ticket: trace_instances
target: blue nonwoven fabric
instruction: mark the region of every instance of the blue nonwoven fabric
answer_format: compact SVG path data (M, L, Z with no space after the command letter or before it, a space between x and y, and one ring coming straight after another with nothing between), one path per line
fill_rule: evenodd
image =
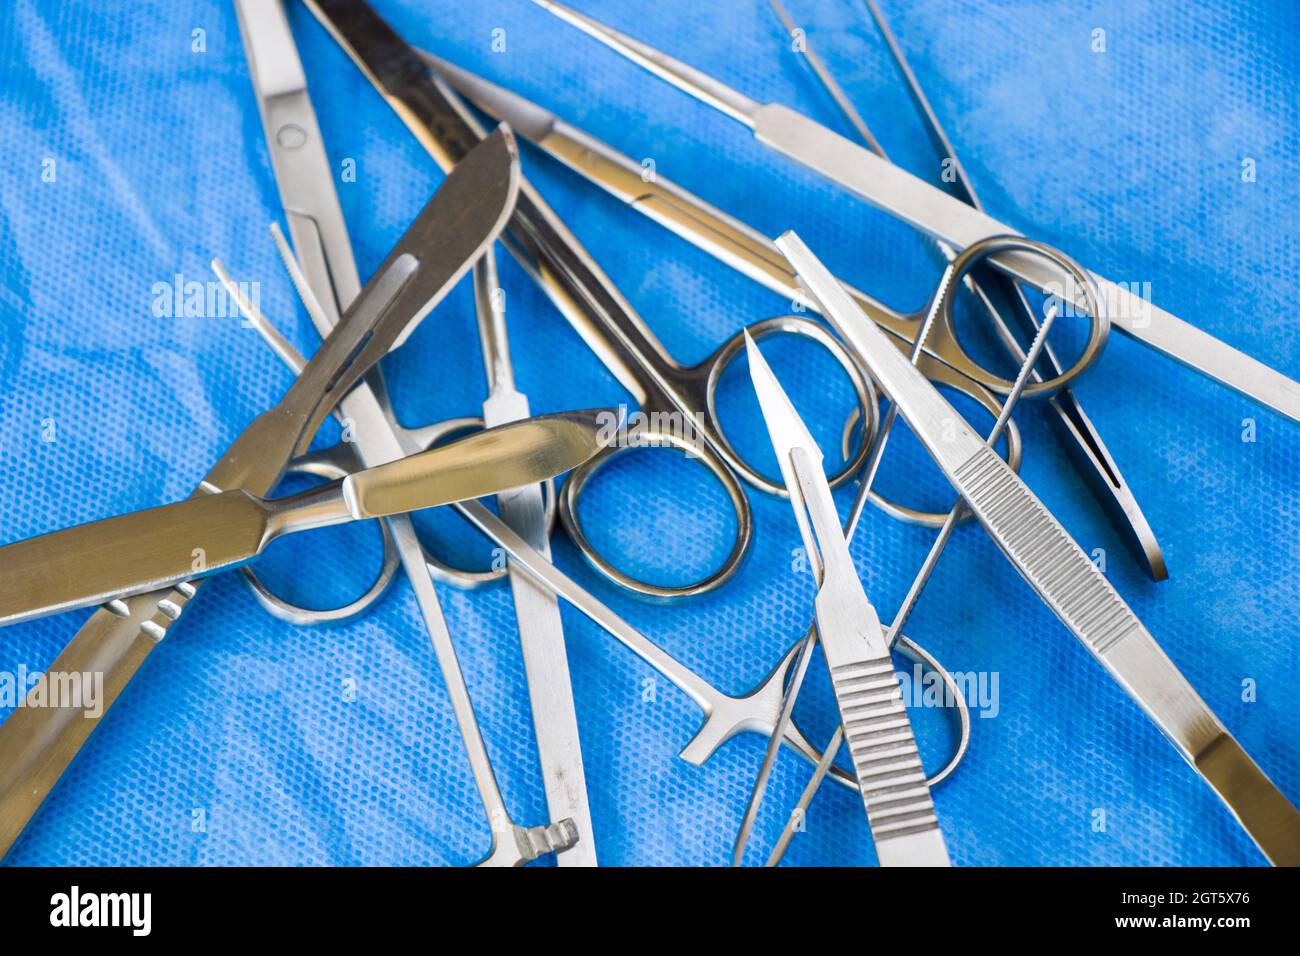
M167 1L116 6L14 0L0 11L0 540L8 541L185 497L240 431L289 387L290 374L240 319L159 307L160 285L209 280L213 256L257 289L262 310L306 352L316 341L265 229L282 216L232 4ZM1300 377L1297 137L1297 11L1293 3L1138 4L924 0L883 6L990 213L1114 279L1148 284L1160 306L1291 376ZM332 629L296 628L265 615L234 575L213 580L130 686L7 858L9 864L465 864L484 853L489 839L434 658L404 580L366 618ZM1026 479L1088 551L1103 550L1109 576L1201 695L1287 795L1300 800L1297 538L1298 426L1118 334L1076 390L1156 529L1172 574L1158 586L1141 576L1034 407L1021 410ZM934 796L956 864L1257 864L1263 859L1218 801L974 527L957 532L907 631L952 668L998 680L964 765ZM760 147L744 128L654 79L528 2L375 2L404 37L517 90L771 235L793 227L841 276L898 308L919 308L939 275L932 249L905 227ZM604 864L725 864L764 740L746 734L697 769L675 757L701 719L691 700L567 606L564 617L599 854ZM651 605L615 592L557 534L556 563L683 662L728 694L756 685L809 622L813 589L788 503L751 492L757 540L739 579L693 604ZM678 360L697 362L743 325L790 307L525 146L523 168ZM375 268L443 177L406 129L303 7L288 6L363 278ZM599 542L632 571L680 581L724 556L731 522L721 493L689 460L644 451L595 484L582 514ZM763 101L779 101L852 135L765 3L605 2L584 9ZM510 593L439 591L503 792L518 823L546 821ZM942 174L879 36L855 0L789 0L791 11L897 163L933 181ZM517 380L537 413L633 401L511 260L501 257ZM478 413L485 389L467 282L384 365L401 419L415 424ZM265 562L267 578L302 601L337 604L362 588L380 560L375 530L355 527L279 543ZM890 619L934 535L869 510L851 549L871 599ZM786 857L791 864L871 864L875 857L857 796L824 787ZM813 349L773 348L774 363L820 440L832 448L848 402ZM0 673L46 669L88 611L6 628L0 640ZM885 462L882 489L938 510L952 494L905 434ZM754 837L763 857L808 776L808 765L782 754ZM723 416L737 441L774 469L743 369L723 382ZM484 566L489 547L446 514L419 520L443 554ZM830 735L833 709L819 659L798 718L815 740ZM925 758L936 767L952 741L941 713L914 708Z

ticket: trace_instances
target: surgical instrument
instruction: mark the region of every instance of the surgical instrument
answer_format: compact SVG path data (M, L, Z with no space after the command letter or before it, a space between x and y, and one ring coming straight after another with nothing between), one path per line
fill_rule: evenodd
M449 83L494 119L506 121L525 138L612 195L713 256L775 292L803 304L808 298L792 269L767 237L658 174L648 183L633 159L518 95L425 52L422 56ZM918 364L928 377L968 397L996 419L1000 406L991 391L1002 379L975 361L963 349L950 320L941 316L927 338ZM886 331L905 354L913 348L922 317L899 314L857 290L849 290L861 307ZM889 500L873 489L869 498L874 505L897 519L928 526L941 527L945 514L928 512ZM1022 452L1021 438L1013 420L1007 431L1007 461L1018 468ZM1110 329L1104 318L1091 324L1091 338L1099 349ZM1068 380L1080 372L1081 362L1063 376Z
M750 799L736 837L733 852L733 865L740 865L777 753L776 740L791 716L805 677L815 631L811 628L803 639L800 655L786 690L781 713L752 788ZM891 406L876 434L849 516L843 526L845 542L852 539L874 482L898 413L897 408ZM1059 310L1052 307L999 413L988 440L990 446L995 446L1003 431L1011 423L1011 413L1024 388L1034 364L1046 343L1043 330L1050 328ZM941 281L927 308L908 356L909 363L916 367L922 357L925 344L932 329L945 326L943 320L950 317L951 303L947 300L954 290L950 284ZM1062 267L1082 280L1083 272L1071 261L1065 260L1057 250L1029 240L1020 240L1024 249L1058 261ZM945 778L964 754L969 742L969 723L963 720L957 750L942 774L930 781L931 787ZM949 514L940 537L942 541L932 552L934 561L962 512L956 511ZM989 243L980 243L956 258L978 260ZM888 646L893 647L902 625L897 616L887 635ZM825 750L816 770L824 774L829 766ZM836 739L830 750L832 754L839 750L840 738L838 730ZM912 601L920 595L913 585Z
M692 67L552 0L533 0L540 5L666 81L749 127L761 144L813 170L853 194L960 250L980 239L1017 232L961 200L917 178L797 112L775 103L761 104ZM1300 384L1138 296L1131 289L1093 274L1113 324L1124 333L1294 421L1300 421ZM1082 289L1063 283L1061 273L1040 259L1008 253L989 259L990 263L1046 293L1079 306ZM1064 384L1060 376L1028 386L1025 397L1049 394ZM1076 366L1092 358L1085 349Z
M628 438L570 476L560 503L561 521L587 561L602 575L631 591L658 599L691 596L714 590L735 574L747 552L753 528L749 503L736 475L762 490L778 494L781 488L744 463L722 433L713 402L717 383L727 364L742 350L743 338L734 335L702 362L686 368L674 361L584 248L531 186L524 182L506 246L613 374L639 401L646 425L629 433ZM736 528L731 550L718 569L700 581L672 585L637 580L600 554L585 532L576 503L591 476L616 455L645 446L668 446L696 457L722 486L734 512ZM452 101L453 94L429 72L414 50L363 0L305 0L309 7L436 161L445 167L479 138ZM824 327L804 317L783 317L751 325L754 336L793 332L828 348L850 379L865 419L873 417L874 398L864 375ZM865 457L867 427L860 451L831 478L835 486L847 481Z
M1169 577L1162 550L1140 506L1101 437L1068 384L1046 399L1047 420L1079 473L1121 537L1134 559L1154 581ZM877 25L938 154L950 170L958 197L971 206L983 209L957 155L875 0L863 0ZM967 275L967 282L1004 343L1014 341L1004 313L1028 336L1035 335L1036 319L1023 292L1005 273L983 269L976 283L974 275ZM883 159L890 159L806 36L802 37L801 54L869 149ZM1052 378L1062 375L1061 365L1049 343L1044 345L1042 363ZM768 0L784 27L793 36L796 27L780 0ZM949 246L936 243L948 262L957 254ZM1034 368L1032 378L1041 382L1042 376Z
M514 603L548 808L554 819L572 819L579 834L578 844L556 857L560 866L597 866L596 847L563 627L557 598L519 568L517 559L507 558L507 568ZM500 287L493 250L489 249L474 270L475 300L489 394L483 405L484 425L490 427L529 418L529 399L516 388L506 332L505 300ZM542 555L550 557L549 533L542 485L530 484L497 495L500 517Z
M927 451L1012 564L1062 622L1159 727L1178 752L1214 790L1270 861L1279 865L1300 865L1300 813L1251 759L1185 679L1108 580L1027 486L970 428L926 378L900 356L796 235L788 232L776 242L822 305L823 312L867 365ZM992 240L1005 248L991 253L1017 250L1017 239ZM943 285L962 279L951 265L945 273Z
M327 484L285 498L267 499L238 487L57 531L0 547L0 627L42 616L115 601L206 577L253 561L283 535L364 519L384 517L495 494L551 478L583 463L604 446L616 428L618 411L607 409L561 413L507 423L463 438L456 442L355 472Z
M816 630L824 652L856 776L881 866L947 866L949 859L883 630L857 575L820 462L820 450L751 338L747 340L749 369L774 449L777 453L799 529L818 587L815 603Z
M936 566L938 559L965 511L960 500L949 512L947 518L885 635L887 646L893 646ZM1047 335L1060 311L1058 306L1050 304L1027 353L1023 353L1020 371L985 442L993 447L1011 419L1011 415L1047 341ZM834 732L830 741L768 859L766 866L776 866L793 835L795 823L803 818L813 797L830 766L825 753L836 753L843 741L845 729L841 724ZM951 308L951 302L946 301L955 291L951 283L942 280L932 300L909 361L914 365L929 328L933 326L939 314ZM1056 259L1064 268L1082 277L1081 269L1056 250L1028 240L1019 240L1023 249ZM965 262L979 259L992 243L986 240L972 246L955 258L951 267L954 273L966 270ZM889 436L896 417L896 408L891 408L873 447L872 462L877 461ZM797 672L787 690L786 710L791 711L801 688L801 674ZM875 472L869 469L862 480L868 484L873 478ZM846 531L853 531L852 518ZM1100 298L1092 298L1095 308Z
M277 247L320 336L327 336L339 312L328 307L352 286L336 279L355 276L356 268L292 35L278 0L239 0L241 21L276 180L302 265L285 246L277 230ZM595 865L596 850L561 622L554 599L507 566L511 581L544 788L551 821L569 821L577 842L554 846L559 866ZM500 571L470 572L451 567L419 546L413 523L403 517L400 528L385 531L385 564L374 586L342 612L364 609L380 597L400 558L410 578L451 697L480 798L491 827L518 830L505 808L430 574L459 587L475 587L502 576ZM357 461L376 462L426 446L462 429L462 422L453 420L414 430L400 426L378 369L339 406L344 417L352 422L356 438L290 466L336 474L356 467ZM490 397L483 407L486 426L528 417L527 399L515 390L492 248L490 244L472 270L480 338L489 377ZM544 502L541 486L524 486L498 498L502 515L545 551L556 513L553 483ZM339 617L295 607L274 594L250 572L247 577L260 601L273 612L304 622ZM506 863L511 852L534 849L534 842L496 839L486 859ZM293 67L292 94L269 86L258 79L265 70L277 75ZM304 141L293 129L308 130Z
M751 690L737 697L725 694L660 647L571 579L482 503L475 501L456 502L450 506L518 563L535 580L565 600L685 694L701 711L705 721L678 755L690 765L702 765L727 741L745 731L769 736L775 726L787 677L797 646L786 652L776 666ZM947 691L956 701L965 739L970 717L952 676L923 648L901 635L897 649L941 677ZM292 371L302 368L306 361L266 322L254 323L261 336ZM783 731L784 742L811 763L816 763L820 756L797 726L790 722ZM832 770L834 781L856 790L853 776L837 767ZM960 749L938 774L930 778L932 783L950 773L960 756Z
M202 481L196 495L238 487L258 495L267 494L331 408L384 353L406 326L427 314L459 280L504 225L518 189L517 153L509 129L501 128L484 142L483 148L457 166L385 260L279 405L255 419ZM50 670L103 673L104 703L101 715L92 719L73 708L17 708L0 727L0 856L6 853L79 750L156 646L165 638L203 584L188 582L109 604L93 613L52 664Z

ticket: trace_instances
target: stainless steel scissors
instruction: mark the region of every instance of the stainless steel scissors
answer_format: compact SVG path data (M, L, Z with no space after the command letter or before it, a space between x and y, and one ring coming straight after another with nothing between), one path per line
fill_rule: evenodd
M886 211L959 251L982 239L1015 234L1013 230L960 199L917 178L800 113L775 103L761 104L699 70L552 0L533 1L652 73L750 128L759 142L827 178L859 198ZM1106 313L1119 331L1295 421L1300 421L1300 384L1147 301L1128 288L1091 273L1104 299ZM989 262L1017 279L1076 306L1083 306L1087 292L1065 280L1058 268L1040 258L1007 251ZM1050 394L1071 378L1068 373L1028 386L1026 396ZM1095 331L1075 367L1092 362L1105 339ZM983 383L1005 395L1010 382Z
M644 181L642 167L631 158L522 97L426 52L425 61L471 102L495 119L509 122L519 134L617 198L771 290L816 309L788 263L766 236L657 173L653 182ZM917 365L932 380L969 398L996 419L1001 407L995 394L1006 394L1012 384L971 357L960 342L953 320L945 315L935 323ZM925 309L907 315L893 310L859 290L849 288L856 302L888 333L901 352L908 353L918 335ZM1075 379L1099 354L1110 329L1105 316L1090 317L1090 338L1075 365L1055 378L1055 388ZM939 528L947 515L916 508L891 500L873 489L870 494L871 503L897 519ZM1006 431L1006 458L1013 468L1020 467L1022 440L1013 420ZM855 423L848 422L846 434L851 432Z
M1160 581L1169 577L1162 549L1138 501L1098 431L1068 384L1046 399L1043 411L1057 438L1136 561L1153 580ZM864 0L887 46L937 154L951 174L954 193L974 208L983 208L961 162L875 0ZM1037 319L1023 291L1009 276L992 268L968 275L966 283L1003 343L1017 343L1012 327L1031 339L1037 332ZM799 34L800 44L793 44L865 145L882 158L890 158L805 34ZM1060 377L1062 366L1050 344L1043 345L1040 363L1050 377ZM769 0L769 4L792 39L798 29L780 0ZM935 245L949 263L956 256L956 251L937 241ZM1035 368L1029 380L1042 381L1042 374Z
M1103 574L1023 481L978 437L924 376L905 360L797 236L788 232L776 241L821 304L823 312L865 363L940 469L1015 568L1068 629L1146 713L1186 761L1218 795L1268 859L1276 865L1300 865L1300 814L1218 720ZM1023 238L992 238L987 254L1023 253ZM968 256L947 267L940 288L950 287L974 261Z
M272 613L300 624L342 620L366 609L383 594L399 563L405 566L441 667L483 807L493 831L493 844L483 862L496 864L526 863L540 852L559 851L558 865L595 865L596 852L561 625L554 600L511 571L520 636L551 826L525 829L513 823L503 802L431 578L473 588L501 577L508 569L474 572L459 570L431 556L408 519L381 525L386 556L379 577L365 594L345 607L322 611L297 607L274 594L251 572L246 577L259 601ZM348 300L356 269L321 138L293 38L279 0L238 0L237 8L276 179L300 261L273 228L282 258L317 330L324 337L337 319L336 304ZM483 423L474 419L454 419L414 430L400 425L378 370L339 407L346 424L345 442L293 462L290 469L329 476L352 472L366 461L387 458L396 451L424 448ZM490 245L473 268L481 341L489 371L491 397L484 407L492 425L528 416L527 400L513 388L503 314L494 308L496 278ZM539 486L521 487L501 497L501 512L544 548L555 515L553 483L547 480L546 506ZM259 318L254 324L292 369L302 364L285 341Z
M640 402L644 425L629 434L629 440L570 475L559 504L560 520L588 562L607 578L634 592L657 598L692 596L717 588L739 569L752 535L752 516L740 479L768 493L781 494L781 486L747 464L725 437L716 413L715 393L722 371L743 349L743 337L734 335L703 361L690 367L675 361L574 236L534 190L525 183L506 245L616 378ZM634 447L671 447L695 456L724 488L735 514L736 532L731 551L718 569L702 580L680 585L641 581L621 570L598 551L584 530L577 503L593 474L613 457ZM452 91L429 73L418 55L363 0L307 0L307 4L435 159L445 167L479 139ZM823 326L801 315L773 318L749 327L755 337L784 333L807 337L828 349L851 381L865 422L875 424L875 400L869 381L844 349ZM865 458L870 430L864 427L858 451L831 479L835 486L849 480Z

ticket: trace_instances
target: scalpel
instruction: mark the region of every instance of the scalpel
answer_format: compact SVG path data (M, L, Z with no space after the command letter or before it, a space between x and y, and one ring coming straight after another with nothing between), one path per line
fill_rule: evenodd
M777 242L828 318L862 360L933 459L1012 564L1079 641L1140 706L1186 760L1216 792L1265 855L1274 865L1300 865L1300 813L1251 759L1185 679L1100 570L1018 476L976 434L930 382L900 355L796 234L787 231Z
M280 405L256 419L202 481L196 495L238 487L262 496L272 489L299 447L305 445L330 409L388 349L403 329L429 312L461 278L500 231L512 209L518 186L517 152L511 135L504 129L493 134L480 151L457 166L351 306ZM0 856L4 856L103 717L86 718L79 709L20 707L0 727ZM55 672L103 672L105 713L181 616L204 582L197 580L111 603L94 612L48 669Z
M746 340L751 376L818 587L815 603L816 625L880 864L884 866L949 866L950 862L895 671L886 635L857 575L821 463L822 453L751 337Z
M285 535L367 518L380 518L495 494L547 480L581 465L605 446L599 435L617 421L618 412L609 409L553 414L500 425L443 446L352 473L346 477L285 498L268 499L237 487L58 531L0 547L0 626L142 594L235 568L257 559L272 542Z

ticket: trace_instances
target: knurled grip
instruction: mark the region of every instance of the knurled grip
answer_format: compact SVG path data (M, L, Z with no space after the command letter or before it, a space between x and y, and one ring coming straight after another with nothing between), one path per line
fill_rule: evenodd
M1058 614L1076 636L1098 655L1104 654L1141 626L1138 619L1106 578L1045 507L992 450L986 446L953 472L958 486L970 506L1029 583Z
M830 672L847 742L875 842L938 828L938 820L891 659L887 656L831 667Z

